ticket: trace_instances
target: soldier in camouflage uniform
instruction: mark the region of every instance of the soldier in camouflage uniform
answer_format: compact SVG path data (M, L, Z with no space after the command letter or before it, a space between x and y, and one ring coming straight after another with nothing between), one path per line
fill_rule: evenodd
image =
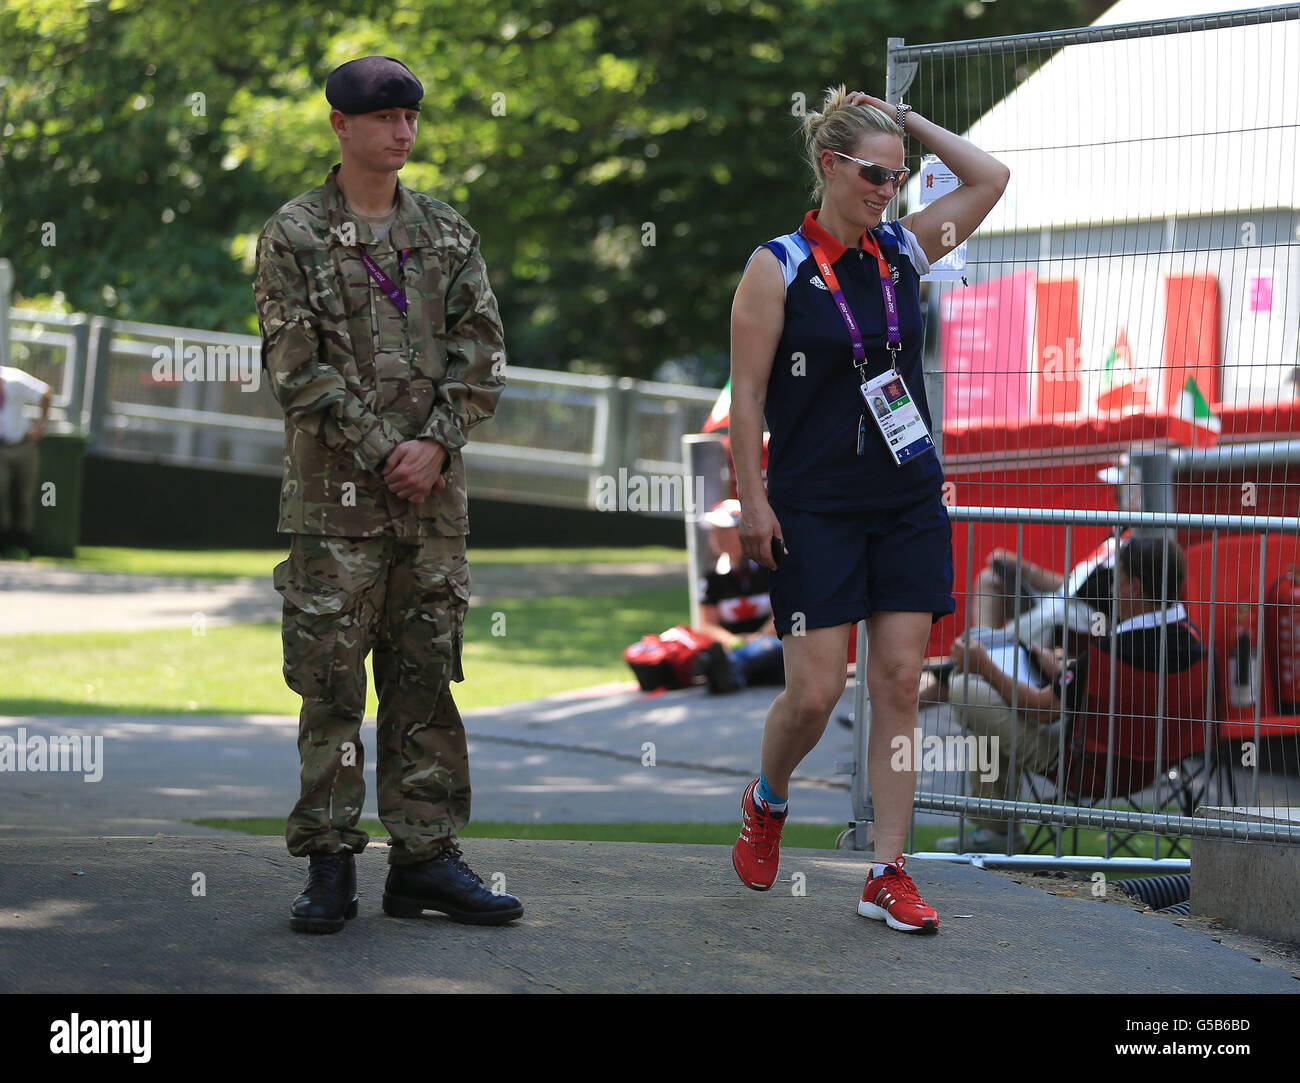
M290 854L312 858L308 887L294 903L290 925L302 931L333 932L356 912L354 856L369 840L357 825L364 801L361 725L366 699L365 657L372 651L377 695L377 792L379 815L392 837L384 910L407 917L432 907L464 922L498 923L518 917L523 908L513 896L489 892L463 861L454 838L470 817L470 787L465 732L449 684L461 681L462 627L470 593L465 537L468 531L466 483L461 453L470 428L493 415L503 385L504 347L498 311L474 230L453 208L402 186L396 177L413 144L422 88L410 71L391 57L370 57L343 65L331 75L326 91L343 156L323 184L285 205L266 225L259 239L254 291L270 385L286 417L279 530L291 534L290 556L275 569L275 586L283 597L284 675L303 701L300 720L301 793L285 829Z

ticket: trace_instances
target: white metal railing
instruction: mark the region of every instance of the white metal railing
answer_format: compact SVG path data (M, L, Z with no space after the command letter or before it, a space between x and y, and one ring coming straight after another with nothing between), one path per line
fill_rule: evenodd
M95 454L266 474L279 474L284 420L260 369L260 340L253 336L17 309L10 310L16 362L57 389L52 414L56 427L87 431ZM717 397L717 390L511 366L507 371L507 388L492 422L478 427L464 453L478 494L506 499L590 508L602 481L624 472L667 477L681 476L681 435L698 431ZM223 362L240 363L256 378L255 391L242 390L238 380L157 379L153 370L160 357L173 357L194 345ZM683 509L654 509L646 513L680 518Z

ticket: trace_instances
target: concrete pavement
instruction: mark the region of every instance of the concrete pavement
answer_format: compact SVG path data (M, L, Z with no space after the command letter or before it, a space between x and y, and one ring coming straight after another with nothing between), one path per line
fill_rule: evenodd
M528 822L735 821L741 789L756 772L764 716L775 691L767 687L718 698L696 688L649 696L636 692L562 696L466 713L476 819ZM0 717L0 733L17 739L20 725L28 736L102 737L103 777L91 783L68 771L0 775L0 838L29 835L204 834L209 830L182 821L202 818L286 815L298 796L297 718L280 716L182 715L174 716L76 716ZM851 755L849 732L833 722L825 739L802 766L791 794L801 822L844 823L851 813L846 778L834 774L835 761ZM366 755L367 797L363 815L376 819L374 759ZM362 748L374 749L373 718L362 729Z
M591 690L465 713L472 773L474 819L523 822L736 821L740 791L757 772L765 715L777 689L762 687L715 697L698 687L649 695L636 691ZM104 777L92 783L66 772L0 776L0 838L35 834L203 834L207 830L182 821L216 817L285 816L298 797L297 719L291 716L185 714L169 716L0 716L0 732L17 739L20 725L28 736L102 737ZM822 740L798 768L791 789L792 810L800 822L844 825L852 814L848 778L836 772L837 763L852 759L851 731L832 720ZM921 712L922 732L941 736L957 731L948 707L933 707ZM926 770L918 788L955 793L962 784L953 773ZM366 817L377 818L374 759L366 755ZM374 749L374 719L363 724L362 748ZM956 823L950 817L918 812L917 823ZM853 690L848 686L836 714L852 709Z
M306 863L287 856L281 839L233 835L183 822L206 816L283 816L297 795L296 718L180 715L0 717L0 733L101 737L103 777L95 783L61 772L0 774L0 991L49 992L451 991L750 992L780 973L783 989L813 992L1297 992L1300 982L1208 937L1129 909L1050 894L968 866L930 865L910 870L942 918L938 937L907 937L855 915L866 855L784 850L781 879L770 894L751 893L736 881L727 847L467 840L467 856L485 878L498 871L526 904L524 920L506 929L470 929L436 918L394 921L379 913L386 845L374 842L358 859L362 915L337 937L303 937L287 929L287 906L302 885ZM762 725L772 688L714 698L695 688L651 697L628 691L572 695L468 713L476 820L696 820L734 823L740 790L756 768ZM0 564L1 632L188 625L202 603L208 621L277 619L278 601L266 582L102 577ZM476 573L481 601L579 591L680 584L681 567L607 565L598 573L541 567ZM851 754L849 732L833 723L792 786L792 810L804 822L842 823L850 814L846 781L833 767ZM926 734L952 732L949 711L932 708L921 716ZM956 780L926 773L921 788L952 790ZM375 817L372 761L366 816ZM373 747L373 720L362 732Z
M770 893L750 892L735 879L728 847L492 840L467 842L467 857L485 881L498 871L526 906L522 920L504 928L459 927L438 916L393 920L380 912L386 847L373 845L358 857L360 915L335 936L305 936L287 928L288 905L302 885L305 862L287 857L280 839L230 838L4 838L0 847L0 992L684 992L756 992L775 980L788 992L1259 993L1295 993L1300 981L1208 938L1127 908L1056 896L963 866L928 865L915 871L919 886L942 915L939 933L926 937L896 932L856 914L867 861L862 855L802 850L783 851L781 878Z

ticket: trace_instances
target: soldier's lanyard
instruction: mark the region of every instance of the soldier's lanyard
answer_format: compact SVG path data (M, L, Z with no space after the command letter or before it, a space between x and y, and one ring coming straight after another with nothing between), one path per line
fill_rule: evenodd
M829 260L819 244L805 234L822 277L838 308L849 332L856 367L860 377L865 377L866 355L861 334ZM894 288L891 270L874 236L867 232L862 239L864 250L872 253L878 261L885 312L887 336L892 369L901 346L901 336L896 293Z
M408 303L404 291L393 282L366 251L364 247L358 245L362 261L373 280L380 286L400 312L406 314ZM410 252L410 248L399 251L399 268L404 267L404 263Z

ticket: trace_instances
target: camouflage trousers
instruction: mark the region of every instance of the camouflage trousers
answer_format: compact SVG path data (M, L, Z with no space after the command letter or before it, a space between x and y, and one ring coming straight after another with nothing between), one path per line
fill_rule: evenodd
M288 820L285 839L292 855L364 849L369 836L357 826L365 798L361 728L366 700L366 656L371 653L378 702L376 775L379 816L391 835L390 864L411 864L437 856L469 820L471 795L465 731L449 683L462 680L461 655L463 624L470 594L464 537L430 537L407 543L388 537L362 539L293 534L290 556L275 569L274 582L283 599L282 632L285 682L302 697L298 744L301 763L301 794Z

